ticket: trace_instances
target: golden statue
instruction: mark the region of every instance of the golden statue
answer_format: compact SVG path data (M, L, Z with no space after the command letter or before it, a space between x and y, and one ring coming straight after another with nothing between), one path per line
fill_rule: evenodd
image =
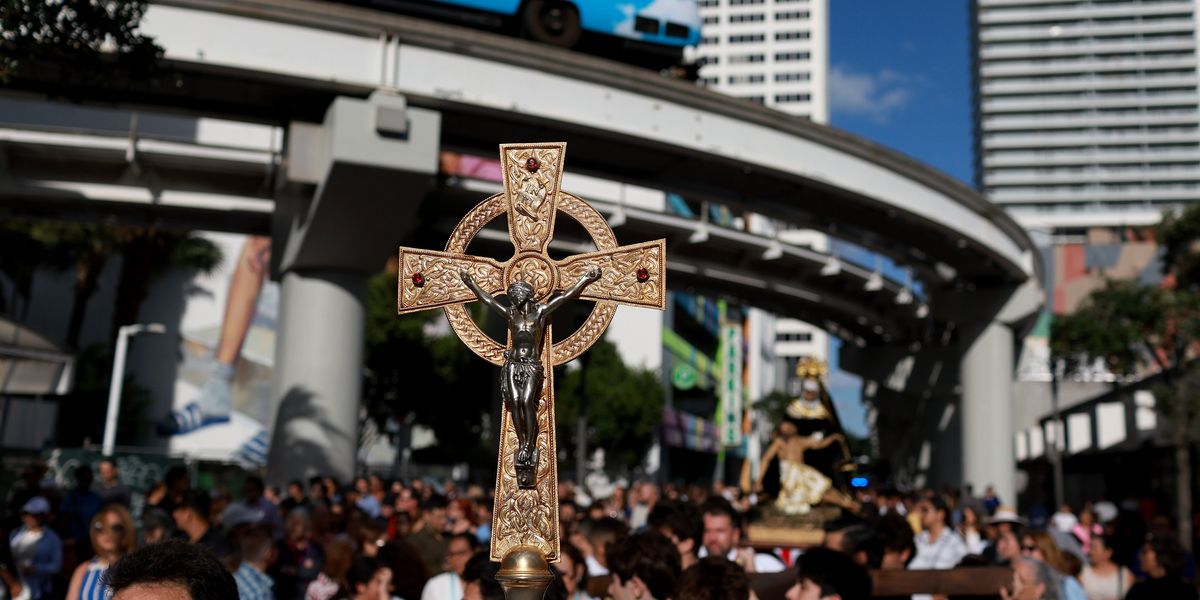
M822 362L804 358L797 366L796 374L802 378L801 395L787 405L784 418L777 427L776 436L762 457L754 486L755 491L761 493L764 488L764 481L773 460L779 459L779 490L773 505L783 515L793 516L809 514L814 506L825 503L853 511L858 511L858 504L846 494L835 488L832 479L807 461L806 456L839 443L842 451L836 469L853 468L846 440L822 381L827 369Z

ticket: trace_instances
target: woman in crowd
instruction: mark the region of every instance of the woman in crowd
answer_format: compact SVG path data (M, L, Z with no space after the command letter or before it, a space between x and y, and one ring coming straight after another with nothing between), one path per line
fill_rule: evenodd
M1113 550L1109 545L1108 539L1103 534L1092 534L1088 548L1088 559L1090 564L1084 567L1080 578L1080 582L1089 600L1122 600L1134 582L1134 577L1131 571L1113 561ZM1081 523L1083 514L1088 514L1086 510L1081 516Z
M353 600L388 600L392 597L390 593L392 574L391 569L375 559L360 556L351 566L347 574L347 593L344 597Z
M43 496L35 496L23 504L20 511L22 525L12 533L9 541L12 554L22 585L28 590L30 600L38 600L52 596L54 578L62 568L63 545L58 535L51 529L46 526L50 511L49 502Z
M1199 597L1196 588L1183 578L1186 561L1185 551L1173 536L1161 534L1152 534L1142 546L1139 556L1142 569L1150 578L1138 583L1131 588L1126 596L1126 600L1156 600L1169 598L1175 600L1195 600Z
M587 568L582 552L575 546L569 542L561 543L560 561L554 565L561 577L567 593L568 600L592 600L586 589L587 573Z
M346 575L355 556L353 545L346 539L335 539L324 545L325 563L317 578L308 585L305 595L305 600L330 600L343 590L346 584Z
M110 504L100 509L91 521L89 529L90 540L95 556L88 562L82 563L75 569L70 581L66 600L104 600L106 596L105 575L109 566L133 550L136 545L136 534L132 519L128 511L120 505Z
M975 510L972 506L966 505L961 508L961 522L956 529L965 542L968 550L968 554L978 555L982 554L987 547L988 543L982 534L981 525L979 517Z
M1103 529L1097 522L1095 513L1090 504L1088 504L1082 509L1078 518L1078 522L1070 532L1080 541L1082 547L1087 550L1090 546L1090 542L1093 536L1102 534Z
M448 530L448 534L467 533L476 534L479 524L477 520L477 512L472 500L468 498L459 498L450 502L447 508Z
M1072 575L1070 565L1048 532L1041 530L1027 532L1024 536L1022 542L1022 555L1045 563L1056 572L1060 579L1059 597L1063 600L1087 600L1086 594L1077 579Z

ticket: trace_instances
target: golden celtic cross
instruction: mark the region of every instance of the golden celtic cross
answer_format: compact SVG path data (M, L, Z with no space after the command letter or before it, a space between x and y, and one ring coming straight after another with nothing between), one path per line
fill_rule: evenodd
M517 461L518 436L507 400L502 407L496 495L492 532L491 559L502 561L502 573L525 568L515 556L535 550L548 562L557 562L559 553L556 447L554 421L553 367L574 359L599 340L619 304L663 309L665 304L665 240L620 246L604 218L586 202L559 189L566 143L508 144L500 146L504 191L474 206L454 229L443 252L401 247L399 257L398 309L401 314L442 307L455 334L477 355L497 365L506 365L513 354L512 326L507 343L503 345L482 332L463 305L481 298L464 283L469 280L487 297L510 288L514 282L526 282L532 289L533 302L555 305L553 298L581 287L580 298L596 301L590 315L578 330L555 344L547 322L540 343L541 390L537 407L536 460L523 475ZM505 262L465 254L468 244L488 222L504 214L515 253ZM547 253L559 212L577 221L592 239L597 250L555 261ZM599 280L589 281L598 269Z

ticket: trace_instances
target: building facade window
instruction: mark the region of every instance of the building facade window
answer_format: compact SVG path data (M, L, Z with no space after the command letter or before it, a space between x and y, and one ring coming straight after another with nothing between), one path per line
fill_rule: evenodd
M700 45L715 45L719 43L719 37L715 36L707 36L701 38Z
M718 24L720 20L719 15L714 15L710 16L705 16L702 20L703 24L707 25Z
M760 95L756 95L752 96L748 96L743 98L745 99L758 104L765 104L765 97Z
M756 43L765 41L765 34L737 34L728 36L728 42L731 44Z
M776 103L787 103L806 102L810 101L811 97L810 93L793 93L791 94L777 94L773 97Z
M750 84L762 83L766 80L764 74L742 74L738 75L730 75L727 80L729 85Z
M748 13L744 14L730 15L729 22L732 23L761 22L765 20L765 15L762 13Z
M779 82L785 82L808 81L811 79L811 74L807 72L786 72L782 73L776 73L774 77L774 81Z
M730 65L731 64L761 63L765 61L765 56L762 54L742 54L738 55L732 55L728 57Z
M775 33L774 40L779 41L794 40L809 39L811 35L809 31L785 31Z
M806 60L810 59L810 52L804 51L800 51L796 52L777 52L774 57L776 62L790 62Z
M802 10L800 11L793 11L775 12L775 18L777 21L800 20L809 18L811 12L806 10Z

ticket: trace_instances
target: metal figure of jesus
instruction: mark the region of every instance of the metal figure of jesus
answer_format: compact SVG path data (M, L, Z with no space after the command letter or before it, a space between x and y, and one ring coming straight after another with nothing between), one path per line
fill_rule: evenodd
M601 268L591 268L571 288L541 304L533 298L535 288L525 281L515 281L506 289L509 303L507 307L478 285L466 270L459 273L464 284L486 305L507 320L510 346L505 350L500 382L502 398L511 417L518 441L515 463L519 488L534 489L537 460L538 407L542 392L544 366L541 354L546 326L552 313L568 301L579 297L587 286L600 278L602 273Z

